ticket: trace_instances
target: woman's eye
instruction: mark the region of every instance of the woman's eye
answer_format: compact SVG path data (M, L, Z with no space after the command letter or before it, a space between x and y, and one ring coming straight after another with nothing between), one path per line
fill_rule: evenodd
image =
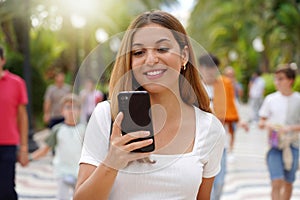
M133 51L132 55L135 56L140 56L144 54L144 51L140 50L135 50L137 51Z
M169 51L169 48L165 47L160 47L162 48L158 48L157 51L161 53L164 53Z

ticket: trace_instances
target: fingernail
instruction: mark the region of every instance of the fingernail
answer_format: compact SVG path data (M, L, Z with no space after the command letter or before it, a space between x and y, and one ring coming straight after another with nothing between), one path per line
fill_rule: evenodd
M142 136L149 136L150 134L150 132L148 131L143 131L141 132Z
M148 139L147 141L151 144L152 142L153 144L153 139Z

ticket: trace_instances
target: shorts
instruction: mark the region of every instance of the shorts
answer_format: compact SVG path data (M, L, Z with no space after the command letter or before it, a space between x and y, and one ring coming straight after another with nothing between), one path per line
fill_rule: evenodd
M290 183L294 182L296 178L296 173L298 169L299 149L294 147L290 147L292 152L293 160L292 166L291 170L288 171L284 169L284 166L282 154L282 150L276 148L272 148L268 151L267 156L267 164L270 175L271 180L282 179Z

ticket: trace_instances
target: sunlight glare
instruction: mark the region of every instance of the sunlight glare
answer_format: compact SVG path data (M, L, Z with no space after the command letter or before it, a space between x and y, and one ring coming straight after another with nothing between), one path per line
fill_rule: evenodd
M77 1L71 0L65 0L61 2L61 3L64 9L71 14L75 15L79 15L83 16L87 15L91 13L95 7L96 0L75 0Z

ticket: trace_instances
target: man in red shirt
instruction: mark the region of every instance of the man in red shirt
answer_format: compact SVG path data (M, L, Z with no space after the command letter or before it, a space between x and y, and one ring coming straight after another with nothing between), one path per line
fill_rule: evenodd
M18 76L13 74L8 71L2 69L6 61L4 57L4 51L2 47L0 47L0 93L1 91L0 100L0 178L0 199L11 200L17 200L17 194L15 190L15 164L17 160L22 166L26 166L28 163L28 117L26 107L28 100L25 82Z

